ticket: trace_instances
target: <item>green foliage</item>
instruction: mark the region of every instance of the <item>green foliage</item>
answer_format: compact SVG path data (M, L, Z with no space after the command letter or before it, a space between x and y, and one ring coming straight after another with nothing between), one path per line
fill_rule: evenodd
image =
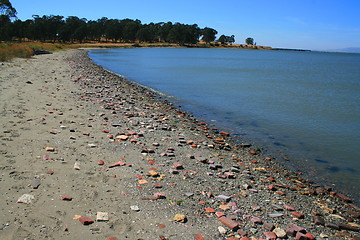
M11 18L15 18L17 13L15 8L12 5L9 0L0 0L0 15L4 15L8 17L9 19Z
M221 35L217 41L221 43L222 44L228 43L233 44L235 41L235 36L233 35L229 36Z
M245 42L246 42L247 45L254 45L254 39L250 37L246 38Z
M202 29L201 33L203 37L202 36L202 40L206 42L207 43L209 43L215 40L216 36L216 35L218 32L214 29L206 27L207 28Z

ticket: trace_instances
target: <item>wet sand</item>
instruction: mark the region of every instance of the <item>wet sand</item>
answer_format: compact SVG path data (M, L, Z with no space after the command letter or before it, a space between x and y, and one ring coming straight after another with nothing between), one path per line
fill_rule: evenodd
M83 50L70 50L47 55L41 55L28 59L17 59L8 63L0 63L1 132L0 165L1 171L0 184L2 196L1 201L0 239L190 239L262 239L285 238L312 239L312 236L321 239L359 239L359 209L344 196L327 187L314 185L300 175L279 167L273 159L264 158L255 147L233 143L229 134L215 129L177 109L150 90L128 81L106 71L91 62Z

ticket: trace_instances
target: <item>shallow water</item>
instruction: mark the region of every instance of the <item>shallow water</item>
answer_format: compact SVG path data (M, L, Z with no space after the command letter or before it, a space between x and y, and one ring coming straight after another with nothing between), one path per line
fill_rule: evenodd
M228 49L147 48L139 49L117 49L93 50L88 54L95 62L114 72L124 75L129 79L153 88L176 98L175 102L185 110L192 112L198 118L213 122L220 128L227 129L243 138L253 141L267 148L270 155L280 155L291 160L285 162L286 166L294 170L300 170L324 183L333 183L346 192L351 192L353 197L358 198L360 191L360 60L360 54L331 53Z

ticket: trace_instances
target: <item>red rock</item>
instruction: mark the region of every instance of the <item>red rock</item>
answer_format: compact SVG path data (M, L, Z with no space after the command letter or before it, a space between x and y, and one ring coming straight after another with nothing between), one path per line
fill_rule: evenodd
M307 233L304 235L310 240L314 240L315 238L315 236L311 235L313 234Z
M51 160L51 157L48 155L43 155L42 159L43 157L43 160Z
M194 239L197 240L204 240L203 236L200 234L198 234L194 236Z
M179 162L177 162L173 164L173 167L176 169L183 169L183 165Z
M215 215L219 218L225 216L226 214L222 212L215 212Z
M117 237L108 237L107 240L117 240Z
M78 220L84 225L89 225L93 223L94 223L94 221L88 217L86 216L81 216Z
M290 213L292 214L292 215L299 219L303 219L304 218L304 214L297 212L298 211L294 211Z
M240 240L251 240L247 237L241 237Z
M289 211L295 211L295 210L292 206L284 204L284 209L288 210Z
M239 223L237 223L237 222L230 219L231 218L224 217L222 217L218 219L219 221L229 228L234 231L235 229L239 227Z
M336 196L342 200L349 203L353 201L348 197L343 194L339 193L337 193Z
M98 160L98 165L104 165L106 163L102 160L100 160L99 162Z
M46 173L50 175L53 175L54 173L54 171L52 170L47 170Z
M166 226L162 224L158 224L158 227L161 228L165 228Z
M104 133L109 133L109 130L103 130Z
M209 207L208 207L204 209L207 213L215 213L216 212L213 208Z
M314 216L314 224L316 225L320 225L324 226L325 224L325 219L324 221L323 217L319 216Z
M71 201L73 198L71 196L67 195L63 195L62 194L61 199L67 201Z
M226 240L240 240L238 238L234 237L229 237L231 238L226 238Z
M230 134L226 132L222 131L220 131L220 134L224 136L229 136Z
M305 233L306 231L304 228L292 223L291 223L287 225L289 226L288 227L292 229L297 232L301 232Z
M268 180L272 182L275 182L275 178L271 177L269 177Z
M258 217L253 217L255 216L251 217L251 219L250 219L253 223L257 223L261 224L263 221Z
M162 185L158 183L153 183L153 186L156 188L162 188Z
M121 161L114 163L107 167L112 168L118 166L122 166L126 165L125 162Z
M308 240L307 236L304 234L300 232L297 232L295 237L296 239L297 240Z
M273 185L268 185L267 188L273 191L275 191L277 188Z
M165 194L161 193L154 193L154 196L158 199L165 199L166 198Z
M264 232L263 234L265 235L266 239L276 239L277 237L275 233L273 232Z

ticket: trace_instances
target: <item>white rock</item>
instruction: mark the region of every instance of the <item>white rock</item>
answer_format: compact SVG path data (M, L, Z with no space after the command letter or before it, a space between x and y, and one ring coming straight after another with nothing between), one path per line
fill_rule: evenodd
M227 232L225 228L221 226L219 226L218 229L219 233L222 234L226 234L226 232Z
M138 206L134 205L135 206L130 206L130 209L134 211L140 211L140 208Z
M33 199L34 199L36 198L32 195L28 194L24 194L16 201L19 203L31 204Z
M99 221L109 221L109 217L107 212L97 212L97 215L96 220Z

